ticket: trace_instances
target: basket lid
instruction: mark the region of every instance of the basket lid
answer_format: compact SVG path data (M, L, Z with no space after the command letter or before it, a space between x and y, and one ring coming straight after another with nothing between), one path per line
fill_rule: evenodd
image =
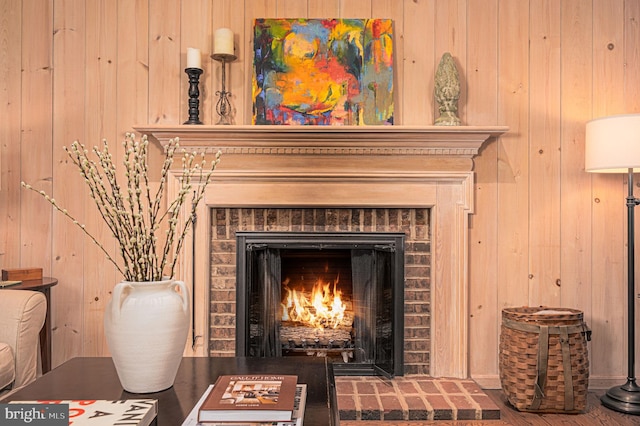
M583 312L577 309L560 307L549 307L543 306L533 307L524 306L520 307L503 308L502 317L517 321L521 321L546 324L553 322L565 322L582 321L583 317Z

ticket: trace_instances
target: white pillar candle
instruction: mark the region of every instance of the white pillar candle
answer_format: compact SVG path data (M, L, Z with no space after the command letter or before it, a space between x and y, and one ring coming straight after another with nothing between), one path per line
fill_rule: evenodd
M201 54L199 49L193 48L187 48L187 68L197 68L201 69Z
M215 31L214 38L214 54L223 54L234 55L234 35L231 29L227 28L220 28Z

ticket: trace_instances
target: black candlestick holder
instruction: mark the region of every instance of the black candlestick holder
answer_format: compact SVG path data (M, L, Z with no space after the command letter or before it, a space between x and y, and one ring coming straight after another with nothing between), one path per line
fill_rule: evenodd
M203 70L199 68L186 68L185 71L189 78L189 92L188 90L189 100L188 102L189 106L189 119L183 123L185 124L203 124L199 118L199 80L200 76L203 72Z
M232 94L226 91L225 87L226 81L226 63L236 60L237 56L230 54L213 54L211 58L222 63L221 90L216 92L216 94L219 98L216 107L216 111L220 118L216 124L228 125L232 124L231 115L231 104L229 98Z

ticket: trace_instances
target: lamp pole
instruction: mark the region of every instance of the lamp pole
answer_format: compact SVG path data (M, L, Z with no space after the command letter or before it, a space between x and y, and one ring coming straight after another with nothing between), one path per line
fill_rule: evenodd
M628 253L627 306L628 324L627 335L628 351L627 355L628 359L628 371L626 383L620 386L616 386L611 388L600 398L603 405L614 410L630 414L640 414L640 386L636 384L635 369L635 273L634 261L635 257L634 248L634 209L636 205L640 204L640 199L634 198L633 187L633 168L628 168L628 195L626 199L628 228Z
M585 143L585 171L599 173L628 173L628 196L626 197L627 213L627 341L628 372L626 383L610 388L601 398L602 404L611 409L629 414L640 415L640 388L636 383L634 367L635 359L635 270L634 263L635 259L634 246L635 231L634 226L634 209L640 203L640 199L634 198L633 177L634 172L640 171L640 114L623 114L598 118L590 121L586 124Z

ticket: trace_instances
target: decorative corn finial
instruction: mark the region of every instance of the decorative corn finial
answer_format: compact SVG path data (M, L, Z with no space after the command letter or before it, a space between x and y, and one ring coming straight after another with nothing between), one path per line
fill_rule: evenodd
M461 121L457 115L460 90L459 76L453 58L449 52L445 52L442 57L435 75L435 84L434 93L435 99L439 105L439 111L440 115L435 121L435 125L448 126L456 126L461 124Z

